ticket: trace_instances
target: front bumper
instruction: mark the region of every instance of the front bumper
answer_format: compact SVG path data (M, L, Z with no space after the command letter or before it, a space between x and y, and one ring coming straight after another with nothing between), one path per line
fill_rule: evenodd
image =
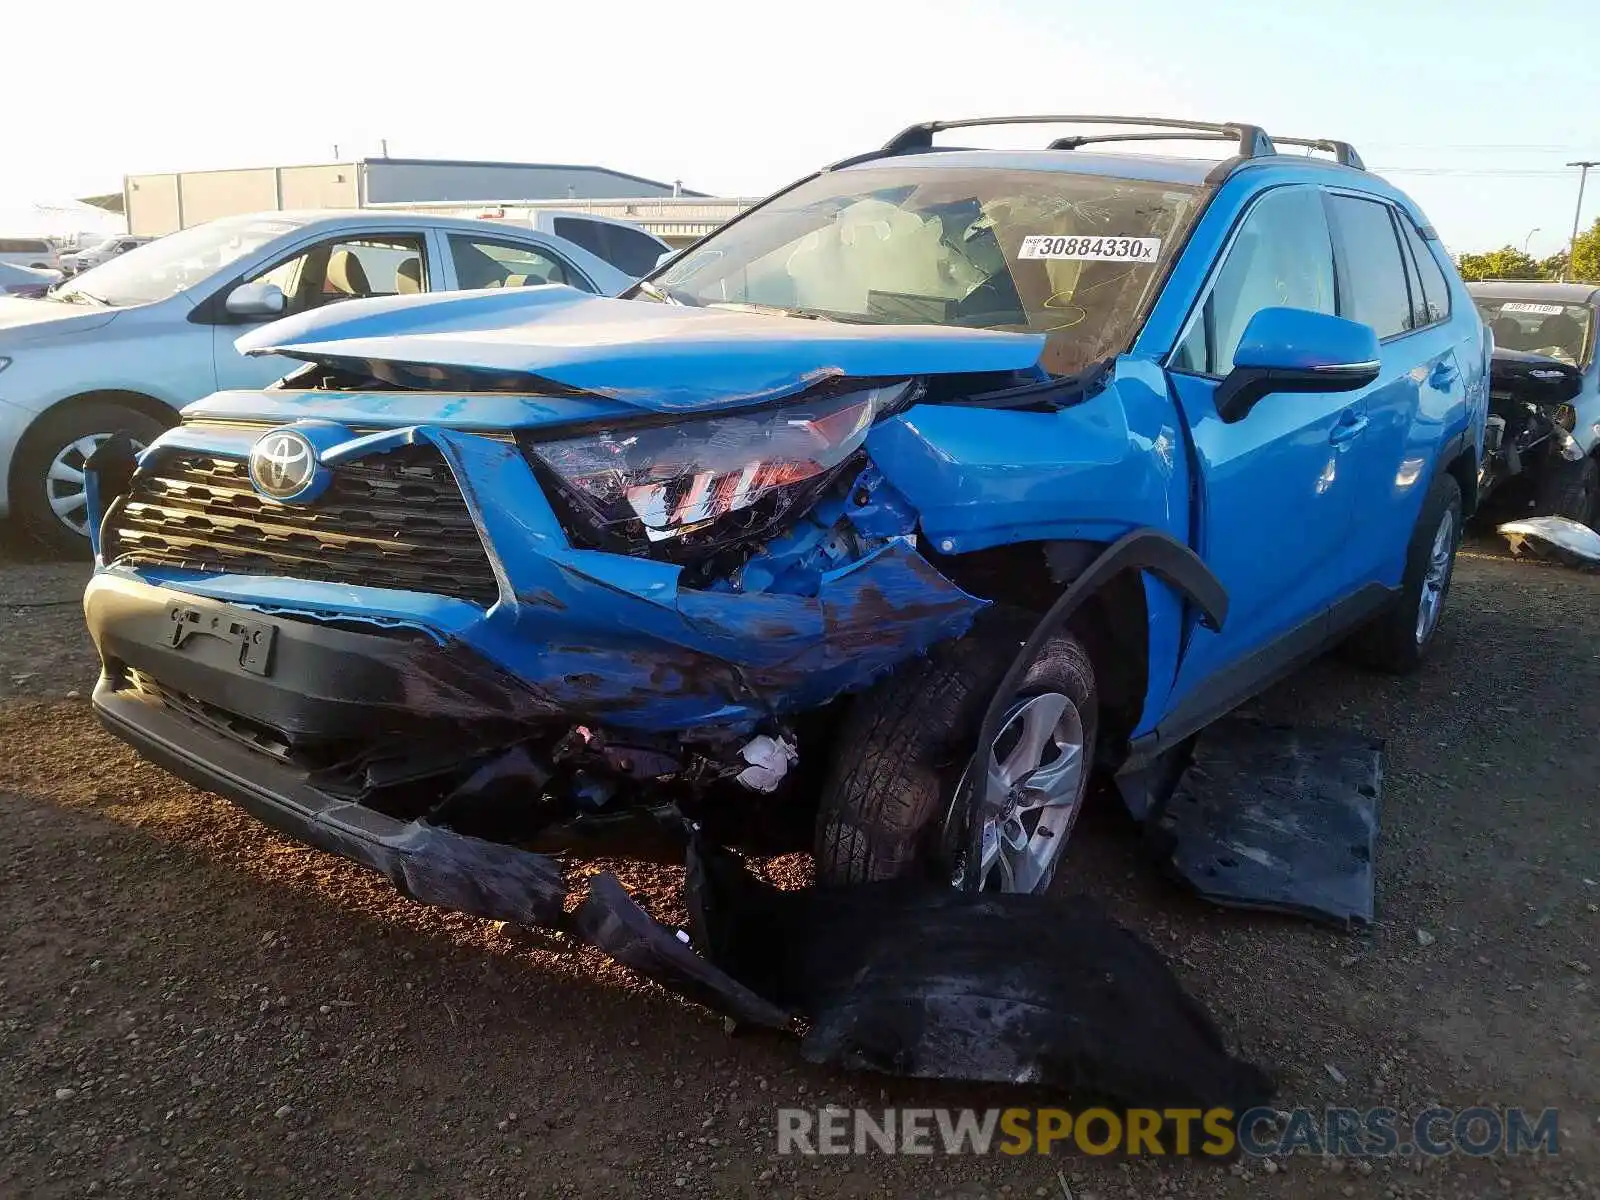
M225 797L285 834L379 872L410 898L471 914L530 925L560 923L565 884L555 859L417 821L404 821L312 787L308 772L178 714L122 682L127 668L123 659L110 658L94 694L94 711L105 728L178 777ZM130 615L135 630L150 616L147 600L130 589L108 592L103 586L88 606L104 652L145 659L126 630L106 640L107 613ZM307 646L290 637L277 647L291 663ZM171 678L171 667L188 661L182 650L174 650L161 669ZM189 662L188 677L221 671L221 667ZM222 645L220 638L206 637L201 641Z

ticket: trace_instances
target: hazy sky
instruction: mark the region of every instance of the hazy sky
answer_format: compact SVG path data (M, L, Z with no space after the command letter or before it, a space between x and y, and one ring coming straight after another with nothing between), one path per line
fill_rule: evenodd
M1600 157L1600 19L1593 0L1103 0L908 0L493 2L453 4L355 1L7 0L0 4L0 207L119 189L125 173L310 162L377 152L386 137L391 155L595 163L720 194L760 195L823 163L879 144L904 124L932 117L1030 111L1119 112L1252 121L1284 134L1343 138L1421 203L1454 251L1525 242L1539 255L1566 244L1578 185L1567 160ZM1591 172L1584 224L1600 216L1600 177ZM1038 130L988 140L1014 146L1042 140Z

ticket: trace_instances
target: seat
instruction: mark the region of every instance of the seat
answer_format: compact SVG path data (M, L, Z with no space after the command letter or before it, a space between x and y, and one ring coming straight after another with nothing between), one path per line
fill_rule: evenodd
M1582 350L1584 335L1583 325L1574 318L1563 312L1546 317L1541 323L1533 339L1534 348L1546 352L1559 351L1560 355L1575 363Z
M1497 347L1510 350L1518 350L1523 337L1521 325L1513 318L1501 316L1490 322L1490 329L1494 337L1494 342Z
M403 260L396 269L396 284L395 289L397 294L415 294L423 291L420 257L412 256Z
M326 276L325 293L340 294L347 297L366 297L372 295L371 287L361 262L352 251L340 249L330 255Z

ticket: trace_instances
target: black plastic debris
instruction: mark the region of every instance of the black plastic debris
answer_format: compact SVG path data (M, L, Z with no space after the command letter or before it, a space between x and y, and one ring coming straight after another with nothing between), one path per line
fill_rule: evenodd
M689 861L688 897L695 939L728 975L809 1021L801 1052L810 1061L913 1077L1040 1084L1132 1105L1253 1106L1270 1098L1273 1084L1261 1070L1230 1055L1208 1013L1186 993L1157 952L1109 918L1087 898L965 893L934 884L900 882L783 892L754 877L726 850L696 846Z
M1173 871L1205 898L1222 905L1288 913L1346 925L1371 923L1374 910L1374 868L1382 771L1382 742L1343 730L1294 728L1236 716L1217 723L1200 736L1189 765L1151 831Z
M577 935L619 962L686 998L745 1022L782 1030L793 1026L790 1014L760 997L701 956L673 931L657 922L633 901L616 877L606 872L592 879L589 891L572 919Z
M515 847L471 837L418 820L377 836L368 835L358 843L344 836L345 846L336 845L335 829L325 826L328 838L314 841L306 834L306 840L384 872L401 892L417 901L472 915L532 926L557 925L562 919L566 888L562 868L554 859ZM364 814L358 806L348 805L347 809Z

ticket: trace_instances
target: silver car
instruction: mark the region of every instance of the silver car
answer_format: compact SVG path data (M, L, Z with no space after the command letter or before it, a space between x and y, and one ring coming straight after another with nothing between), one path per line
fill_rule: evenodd
M84 462L101 441L122 430L142 444L175 422L181 406L224 388L260 389L300 364L277 356L247 358L234 350L234 340L252 326L343 300L426 291L563 284L591 293L615 295L635 278L568 240L502 223L415 215L346 211L245 215L188 228L123 254L52 289L44 299L0 300L0 481L0 516L19 522L33 539L58 552L87 552Z

